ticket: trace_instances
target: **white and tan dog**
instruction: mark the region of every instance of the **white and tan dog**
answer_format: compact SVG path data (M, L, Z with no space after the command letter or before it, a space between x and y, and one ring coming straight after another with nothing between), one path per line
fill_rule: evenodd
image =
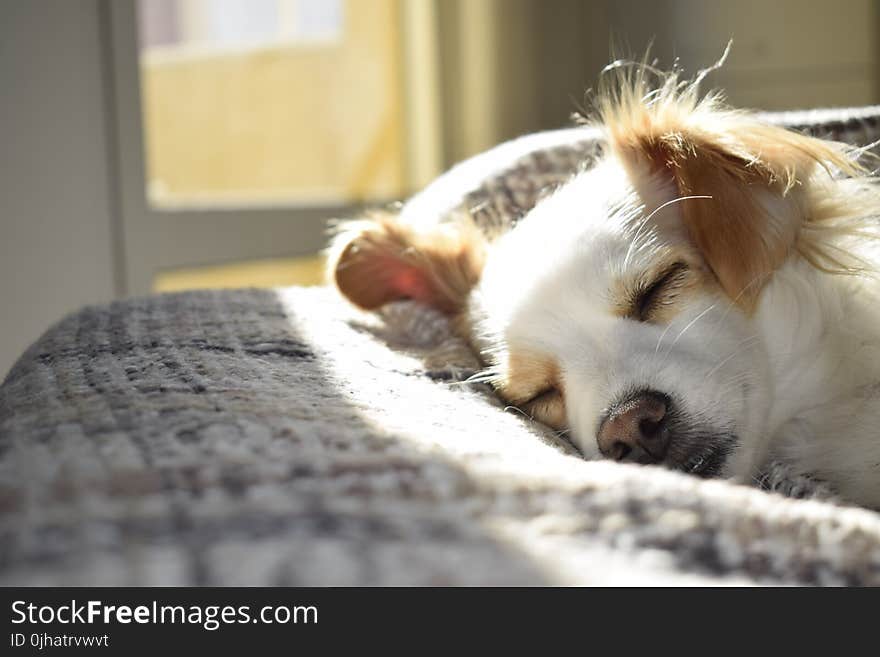
M485 235L467 215L426 226L402 222L388 215L345 224L332 249L331 272L340 290L355 304L370 309L395 299L412 298L448 312L487 365L486 375L504 400L557 429L566 430L585 457L658 464L704 476L723 476L751 482L768 461L782 461L795 473L825 480L843 499L880 508L880 285L872 272L880 263L877 245L880 195L857 163L858 150L797 134L726 107L716 93L700 97L696 83L685 84L675 73L660 75L645 66L618 69L598 95L594 120L605 136L605 150L598 163L537 204L513 229L498 237Z

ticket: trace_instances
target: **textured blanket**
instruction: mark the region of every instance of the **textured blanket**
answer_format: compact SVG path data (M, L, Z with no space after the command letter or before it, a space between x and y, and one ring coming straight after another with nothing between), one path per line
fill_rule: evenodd
M516 412L504 408L488 389L464 381L479 365L440 316L407 302L390 305L377 315L358 313L327 288L183 293L124 301L75 313L46 333L19 359L0 388L0 585L168 585L749 584L880 584L880 514L813 500L798 500L720 481L706 481L652 467L583 461L564 441ZM430 221L458 211L469 211L487 226L515 221L546 193L591 162L601 145L595 132L582 128L532 135L500 146L455 167L401 208L413 218ZM769 120L878 150L880 107L767 115ZM770 472L760 484L797 493L798 484Z
M34 585L202 584L379 585L404 584L739 584L749 583L880 584L880 516L872 512L792 499L720 481L706 481L652 467L584 461L542 427L503 407L488 389L463 382L478 364L439 316L408 303L394 304L376 317L353 310L327 288L196 292L132 300L84 310L61 322L23 356L0 389L0 583Z

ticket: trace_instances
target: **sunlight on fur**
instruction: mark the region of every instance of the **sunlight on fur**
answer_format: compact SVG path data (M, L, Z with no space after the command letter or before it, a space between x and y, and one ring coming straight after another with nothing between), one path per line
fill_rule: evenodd
M665 167L672 172L682 196L699 194L701 182L724 201L719 205L687 204L685 214L695 240L710 248L714 242L721 248L716 257L737 260L729 265L719 263L721 269L741 267L742 261L756 259L747 270L748 280L736 279L730 292L742 294L747 303L754 301L766 277L787 257L790 245L786 239L775 244L772 240L794 230L795 248L813 265L829 273L857 273L870 269L870 264L840 244L848 238L877 234L875 184L859 161L865 150L848 145L816 139L761 122L754 114L726 106L721 91L700 94L699 85L708 73L724 63L730 44L719 62L690 80L682 79L679 69L663 73L646 62L617 61L605 69L594 103L594 114L580 117L580 122L601 128L612 148L625 160L635 157L655 167ZM776 191L778 198L799 206L797 226L774 225L769 232L749 224L754 220L774 221L767 207L741 190L756 182ZM708 239L699 235L708 222L712 231L730 231L719 242L717 234ZM854 179L848 183L825 181L842 173ZM707 171L717 178L716 185L704 179ZM699 167L695 172L687 165L692 162ZM706 209L716 216L701 216ZM725 216L718 220L719 206Z
M410 222L391 212L341 224L331 250L329 274L343 294L356 304L369 310L394 300L410 298L443 311L480 356L486 369L472 380L490 382L504 401L569 438L585 457L658 465L704 477L721 476L752 484L760 480L768 462L783 462L795 476L816 479L847 500L880 508L880 284L877 277L880 193L864 162L867 149L810 137L764 121L758 115L728 107L721 92L700 93L699 86L721 62L687 80L678 69L663 72L648 62L616 61L603 72L592 108L580 121L603 136L603 152L596 162L547 195L503 234L483 229L467 212L456 212L432 222Z

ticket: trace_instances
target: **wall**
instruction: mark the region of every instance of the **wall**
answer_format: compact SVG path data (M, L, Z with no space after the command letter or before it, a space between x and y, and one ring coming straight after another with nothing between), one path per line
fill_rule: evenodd
M728 3L693 0L440 0L445 38L443 42L446 158L447 165L485 148L487 144L528 132L568 125L570 115L584 103L584 91L596 85L601 69L611 61L612 55L641 57L650 43L661 66L668 68L677 57L688 74L717 62L730 38L734 45L725 67L709 76L704 87L723 87L734 105L771 110L878 103L878 4L877 0L740 0ZM482 46L488 51L489 61L476 68L474 51ZM486 89L488 96L473 99L475 89ZM486 27L474 28L481 18Z
M0 5L0 141L3 151L0 167L0 380L18 355L54 321L83 304L111 299L115 292L104 90L100 48L101 44L99 0L29 0L25 2L5 2Z
M730 90L730 101L738 105L772 110L824 106L843 106L877 102L877 3L870 0L739 0L734 3L708 3L701 0L676 0L668 2L672 42L676 45L675 53L692 66L707 66L717 58L727 39L733 38L733 48L727 64L711 76L714 84Z

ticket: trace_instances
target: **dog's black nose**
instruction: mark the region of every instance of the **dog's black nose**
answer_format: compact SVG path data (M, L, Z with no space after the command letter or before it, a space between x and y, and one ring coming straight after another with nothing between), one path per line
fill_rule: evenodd
M668 397L655 391L645 390L630 396L614 406L601 425L597 434L598 446L603 455L618 461L640 463L658 463L665 458L669 446L670 438L666 422L670 404Z

